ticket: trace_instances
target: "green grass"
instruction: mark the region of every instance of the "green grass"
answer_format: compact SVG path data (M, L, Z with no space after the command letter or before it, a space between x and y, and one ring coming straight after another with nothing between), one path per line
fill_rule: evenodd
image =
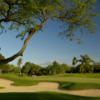
M18 75L20 74L16 75L18 74L1 74L0 77L1 78L7 79L15 82L11 84L15 86L28 86L37 85L39 83L35 81L34 80L30 79L29 78L24 76L25 77Z
M38 84L38 82L44 82L42 81L51 82L57 82L61 84L61 87L59 88L66 90L66 89L69 90L74 90L91 89L100 89L100 73L98 74L85 74L87 75L79 74L65 74L61 75L47 76L33 77L29 77L21 76L18 74L1 74L0 77L1 78L7 79L15 82L11 85L22 86L29 86ZM85 97L72 95L60 93L48 92L37 92L35 93L0 93L0 100L100 100L100 97Z
M64 74L60 75L48 76L32 77L28 77L22 76L18 74L17 75L15 74L4 74L0 75L0 79L1 78L7 79L13 81L15 82L11 85L20 86L30 86L38 84L38 82L57 82L61 84L61 89L74 90L89 89L100 89L100 73L96 74L85 74L87 75L81 74Z
M0 87L0 89L4 89L6 87Z
M90 78L76 77L63 77L49 76L43 76L41 77L34 77L33 80L36 81L46 81L59 82L69 82L82 83L99 83L100 85L100 78Z
M84 74L74 73L67 73L65 74L55 75L53 76L60 77L75 77L88 78L100 78L100 73L88 73Z
M78 83L64 82L59 83L61 84L61 85L60 89L65 90L78 90L91 89L100 89L100 84L93 83L89 84L91 83Z
M61 93L47 92L37 92L35 93L0 93L0 100L100 100L100 97L86 97L71 95Z
M28 86L37 85L39 83L37 82L32 81L30 80L15 80L13 84L12 82L12 85L17 86Z

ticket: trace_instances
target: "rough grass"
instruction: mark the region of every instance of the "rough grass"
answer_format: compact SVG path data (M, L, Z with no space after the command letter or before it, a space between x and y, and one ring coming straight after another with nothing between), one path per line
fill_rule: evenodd
M7 79L15 82L11 84L15 86L28 86L37 85L39 83L31 79L28 79L30 78L23 76L18 75L20 74L1 74L0 77L1 78Z
M16 80L16 82L15 80L13 84L12 82L12 85L17 86L31 86L39 84L37 83L39 82L35 82L31 80Z
M0 87L0 89L4 89L6 87Z
M91 83L78 83L64 82L59 83L61 84L61 85L60 89L65 90L78 90L91 89L100 89L100 84L93 83L89 84Z
M0 93L0 100L100 100L100 97L84 97L80 96L70 95L62 93L47 92L38 92L34 93Z
M66 74L54 75L57 77L75 77L88 78L100 78L100 73L88 73L84 74L74 73L66 73Z
M22 76L18 74L17 75L15 74L4 74L0 75L0 78L8 79L12 81L13 81L15 82L11 85L20 86L30 86L38 84L38 82L57 82L61 84L61 89L74 90L89 89L100 89L100 73L96 74L85 74L87 75L81 74L66 74L60 75L50 76L46 76L32 77L28 77Z
M36 81L47 81L60 82L69 82L82 83L99 83L100 85L100 78L90 78L76 77L64 77L60 76L62 77L56 76L58 77L54 76L44 76L40 77L37 77L33 78L35 82Z

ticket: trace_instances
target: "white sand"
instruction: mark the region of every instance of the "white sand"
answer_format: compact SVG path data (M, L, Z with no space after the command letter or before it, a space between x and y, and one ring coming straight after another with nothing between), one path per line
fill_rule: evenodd
M99 96L100 98L100 89L96 89L82 90L71 90L73 91L65 90L60 90L59 87L60 85L58 83L50 82L41 82L37 85L31 86L14 86L10 85L14 82L13 81L2 79L0 79L0 86L5 87L4 89L0 89L0 93L15 92L33 92L46 91L50 91L64 93L76 95L85 96L98 97Z

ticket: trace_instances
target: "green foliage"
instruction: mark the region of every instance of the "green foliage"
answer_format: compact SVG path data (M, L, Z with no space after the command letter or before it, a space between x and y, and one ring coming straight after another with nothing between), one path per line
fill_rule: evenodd
M6 59L5 58L1 53L0 55L0 60Z
M4 65L0 65L0 69L1 73L14 73L12 72L17 73L18 73L22 70L20 69L22 68L16 67L15 66L11 64L12 65L8 64L2 64ZM0 60L1 60L5 59L4 55L3 57L1 53L0 55Z
M72 65L75 65L77 60L77 58L75 56L73 59Z
M22 58L19 58L18 62L17 63L18 67L21 67L22 62Z
M1 74L2 73L20 73L21 69L20 67L17 67L11 64L12 65L8 64L3 64L5 65L0 65Z
M34 75L54 75L62 73L70 72L70 67L67 66L69 65L64 64L60 64L55 61L51 64L53 65L49 65L48 67L42 67L33 63L28 62L27 61L23 67L22 66L21 72L31 76Z
M93 72L93 65L90 64L93 63L94 65L94 61L86 54L83 56L84 55L80 55L81 59L79 60L78 61L76 57L74 57L72 62L74 66L76 63L77 65L77 61L78 62L82 63L78 66L77 67L80 73Z
M91 10L94 9L95 9L94 3L95 5L96 1L97 0L4 0L0 0L0 9L3 9L1 10L0 11L0 25L1 31L2 33L5 28L4 25L6 25L2 22L9 23L10 23L8 27L10 27L7 29L11 30L14 29L19 30L21 26L22 27L25 29L22 32L17 35L17 37L21 37L22 40L28 32L34 28L36 26L42 25L40 24L45 21L45 22L49 19L55 20L59 22L60 21L65 28L65 29L60 35L68 38L72 41L75 41L73 40L77 39L79 44L81 42L79 36L78 38L78 34L74 31L80 30L80 31L83 35L83 30L85 29L91 33L94 33L95 24L93 22L93 17L97 16L98 14L95 13ZM38 29L36 29L37 31L41 30L42 27Z
M51 64L53 65L49 65L47 68L48 71L50 75L54 75L62 73L65 73L67 70L68 66L65 64L61 64L61 65L55 61Z
M47 69L50 73L51 75L55 75L60 73L61 71L60 64L59 64L55 61L51 64L53 65L49 65L47 68Z
M19 58L18 62L17 63L18 68L16 68L16 71L19 71L19 67L21 70L22 58ZM21 71L20 69L20 73L21 75Z
M48 68L41 68L40 73L39 71L39 75L49 75L50 73L51 72L46 69Z
M71 68L70 73L78 73L80 71L77 71L77 67L74 67L70 66L70 70Z
M100 62L96 63L95 64L93 67L94 69L94 72L99 73L100 73Z
M83 31L84 29L87 30L87 34L88 32L90 33L94 33L95 24L93 22L92 17L99 15L91 11L91 9L95 9L95 6L93 5L91 5L97 1L95 0L70 0L70 3L68 8L66 9L70 11L67 11L68 14L66 19L61 19L64 21L64 25L65 29L61 34L61 35L66 37L70 39L72 41L76 40L77 39L79 44L80 42L81 44L81 40L80 39L84 32ZM75 31L80 31L81 34L80 35ZM79 35L80 37L77 36Z
M41 67L35 64L32 64L32 65L28 73L28 75L40 75L40 73Z
M21 68L19 67L14 67L13 69L13 73L20 73L21 72Z
M22 73L24 73L28 75L39 75L41 67L40 66L33 63L27 62L26 62L24 66L22 68Z
M8 64L6 64L1 66L0 67L1 71L2 69L2 73L9 73L13 72L13 66Z
M30 62L26 62L24 66L22 67L21 72L24 73L28 74L28 73L31 68L32 64Z
M62 65L61 63L62 73L69 73L71 69L68 65L63 63Z

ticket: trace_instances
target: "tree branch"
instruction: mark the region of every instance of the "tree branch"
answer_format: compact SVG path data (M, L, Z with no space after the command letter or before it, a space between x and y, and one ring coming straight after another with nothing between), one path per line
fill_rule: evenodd
M53 15L51 16L46 18L46 20L47 20L54 17L61 19L62 18L66 18L62 16Z
M0 9L1 14L5 17L6 17L2 10Z
M15 22L19 24L25 25L27 23L17 21L17 20L12 19L9 21Z
M4 19L0 19L0 24L2 22L6 22L5 17Z
M14 55L6 59L2 60L0 60L0 65L3 64L5 64L11 61L12 61L18 57L18 56L22 56L23 53L26 47L29 40L33 35L36 31L36 30L35 28L32 32L31 30L28 36L25 40L23 45L20 51Z
M3 1L6 2L9 7L9 9L7 11L7 16L5 17L9 18L9 14L11 9L11 5L10 2L9 2L6 0Z
M6 59L2 60L0 60L0 65L3 64L7 64L7 63L12 61L18 57L18 56L22 56L24 51L26 48L27 44L31 37L35 34L36 30L37 30L41 29L46 21L45 19L41 24L35 27L29 31L29 34L27 38L26 38L22 47L21 50L12 56Z
M45 8L44 10L43 8L42 12L44 17L44 20L46 20Z

